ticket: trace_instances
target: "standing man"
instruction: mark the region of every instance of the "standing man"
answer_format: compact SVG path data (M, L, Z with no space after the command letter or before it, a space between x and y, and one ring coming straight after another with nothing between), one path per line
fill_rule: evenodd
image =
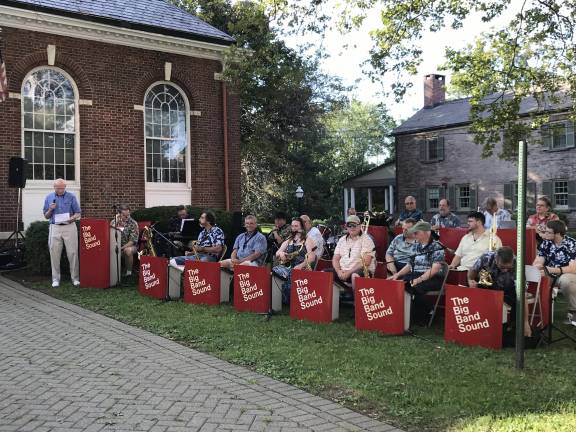
M60 178L54 181L54 192L47 195L45 199L43 210L44 217L50 221L49 238L49 245L52 273L52 287L58 287L60 283L60 262L63 244L65 246L70 268L72 282L74 286L79 286L78 241L78 234L75 222L80 219L81 210L77 200L74 194L66 191L66 181Z
M130 216L130 207L126 204L120 204L119 209L120 213L112 220L111 225L121 232L121 253L124 258L126 276L131 276L134 262L134 256L137 252L137 248L139 235L138 223Z
M456 228L461 226L460 220L455 214L450 211L450 204L448 200L444 198L439 201L439 212L433 216L430 222L434 231L437 231L441 228Z
M485 223L484 225L486 229L491 229L493 221L492 223L493 218L496 218L497 224L497 228L501 228L501 224L505 221L511 221L511 214L507 210L499 208L496 199L492 198L488 198L486 201L484 216L485 216Z
M395 224L396 226L400 226L402 222L406 219L411 218L417 221L421 220L423 215L421 210L417 209L416 203L416 199L412 196L407 196L405 199L405 209L400 214Z

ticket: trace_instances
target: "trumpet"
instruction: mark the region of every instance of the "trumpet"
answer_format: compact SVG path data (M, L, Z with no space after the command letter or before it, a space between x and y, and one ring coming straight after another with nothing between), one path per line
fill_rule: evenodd
M142 250L138 252L138 258L142 257L143 255L156 257L157 255L153 243L153 233L149 226L145 226L142 231L142 238L145 242L146 246Z
M492 217L492 223L490 228L489 243L489 251L495 251L496 249L496 240L495 242L497 231L497 220L496 215L495 213Z

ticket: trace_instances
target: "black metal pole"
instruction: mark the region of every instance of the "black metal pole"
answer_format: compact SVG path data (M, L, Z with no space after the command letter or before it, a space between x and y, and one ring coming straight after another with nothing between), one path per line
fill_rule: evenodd
M525 141L520 141L518 155L518 190L517 223L517 255L516 278L516 295L517 299L516 308L516 330L515 339L516 369L524 369L524 344L525 294L525 251L526 247L525 243L526 231L526 186L527 164L527 146Z

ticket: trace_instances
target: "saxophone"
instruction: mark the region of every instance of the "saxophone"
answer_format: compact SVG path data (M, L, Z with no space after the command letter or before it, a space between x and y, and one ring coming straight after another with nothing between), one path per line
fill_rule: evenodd
M198 242L197 240L193 240L190 242L190 246L192 250L191 254L192 253L193 254L196 261L200 261L200 258L198 254L197 247ZM190 253L191 252L186 252L186 255L189 255Z
M497 221L496 214L494 214L492 218L492 223L490 228L489 243L489 251L494 252L496 249L496 245ZM493 287L493 281L491 273L485 269L481 269L479 272L479 285L487 287Z
M290 253L286 253L286 257L284 260L280 260L280 264L286 266L290 264L292 260L300 254L304 246L303 242L297 250Z
M156 257L157 255L153 243L153 233L151 229L147 226L145 226L142 231L142 238L145 242L146 246L142 250L137 253L139 258L144 255L147 256L151 256Z

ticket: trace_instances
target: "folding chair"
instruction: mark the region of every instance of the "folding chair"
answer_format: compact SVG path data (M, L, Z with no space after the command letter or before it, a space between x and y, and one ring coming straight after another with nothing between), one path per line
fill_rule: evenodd
M443 262L442 265L443 277L441 286L440 290L434 291L430 291L426 293L426 296L437 296L427 328L431 326L436 315L436 312L439 306L440 301L442 297L444 297L445 286L448 275L449 269L447 262Z
M534 295L527 293L526 300L527 303L532 305L532 311L529 322L532 327L534 318L538 307L540 320L538 324L539 326L543 324L543 318L541 301L540 296L542 276L540 272L536 267L529 265L525 265L525 277L526 283L536 283L536 291Z

